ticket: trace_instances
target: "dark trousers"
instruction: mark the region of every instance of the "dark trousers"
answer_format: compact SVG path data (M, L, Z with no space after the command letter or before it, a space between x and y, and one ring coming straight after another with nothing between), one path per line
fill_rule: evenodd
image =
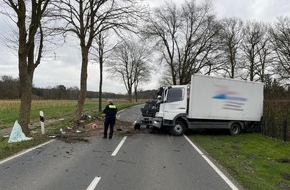
M114 130L115 120L116 119L105 119L104 124L104 137L107 137L107 132L109 127L110 127L109 136L111 138L112 138Z

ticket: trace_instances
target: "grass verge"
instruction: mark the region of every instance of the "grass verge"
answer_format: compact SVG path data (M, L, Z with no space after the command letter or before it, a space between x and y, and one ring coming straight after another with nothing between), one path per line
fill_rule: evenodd
M212 135L208 134L192 134L188 136L195 142L220 164L226 169L228 173L238 181L245 189L254 190L258 190L262 189L273 190L281 189L286 190L290 190L290 142L285 143L256 133L245 133L237 136L233 136L221 134L216 134Z
M49 140L49 138L45 136L41 136L37 135L39 136L33 136L33 140L26 141L10 144L12 143L8 143L8 139L6 138L0 137L0 160L4 159L17 153L29 148L36 146Z

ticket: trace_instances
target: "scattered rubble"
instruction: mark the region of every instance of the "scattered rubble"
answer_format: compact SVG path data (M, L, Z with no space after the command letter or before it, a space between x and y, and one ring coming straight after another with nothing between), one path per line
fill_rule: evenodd
M56 138L60 140L64 140L64 141L69 143L73 143L78 141L89 142L89 137L95 136L99 136L103 135L103 118L99 117L95 119L94 118L94 122L92 119L92 123L86 124L80 123L64 128L61 129L59 134L54 135L50 135L51 138ZM117 119L116 122L114 129L114 136L132 135L132 134L136 132L133 128L133 124L130 122L122 121Z
M48 137L63 140L70 143L79 141L88 142L89 137L95 136L99 136L103 135L103 129L104 117L92 117L83 113L81 122L77 123L72 123L67 126L63 126L60 131L55 133L51 133L47 132ZM116 123L114 129L114 136L132 135L135 133L141 133L145 131L148 132L148 129L140 130L134 130L134 125L132 122L122 121L117 118ZM38 123L31 124L30 128L32 134L40 134L40 127ZM8 138L11 131L11 128L1 130L1 135ZM54 119L46 120L46 123L52 124L52 123L60 121L65 120L64 118L59 119L55 118Z

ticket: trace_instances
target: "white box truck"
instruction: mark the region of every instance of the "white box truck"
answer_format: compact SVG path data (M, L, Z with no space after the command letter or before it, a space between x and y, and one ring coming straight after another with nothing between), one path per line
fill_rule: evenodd
M152 126L159 128L163 127L169 129L172 134L178 136L184 134L185 130L190 129L229 129L230 134L235 135L239 134L241 130L245 130L259 125L263 112L263 83L245 81L239 80L201 75L191 75L191 83L188 85L179 85L162 88L164 89L161 96L159 96L158 110L152 120Z

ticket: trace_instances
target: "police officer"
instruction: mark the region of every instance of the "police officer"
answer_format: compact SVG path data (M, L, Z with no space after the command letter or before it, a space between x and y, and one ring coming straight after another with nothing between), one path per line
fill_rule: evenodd
M107 132L110 125L109 138L110 139L112 139L114 128L115 123L116 119L117 108L115 104L114 106L112 99L108 100L108 104L103 111L103 113L105 113L104 130L104 134L103 138L107 138Z

